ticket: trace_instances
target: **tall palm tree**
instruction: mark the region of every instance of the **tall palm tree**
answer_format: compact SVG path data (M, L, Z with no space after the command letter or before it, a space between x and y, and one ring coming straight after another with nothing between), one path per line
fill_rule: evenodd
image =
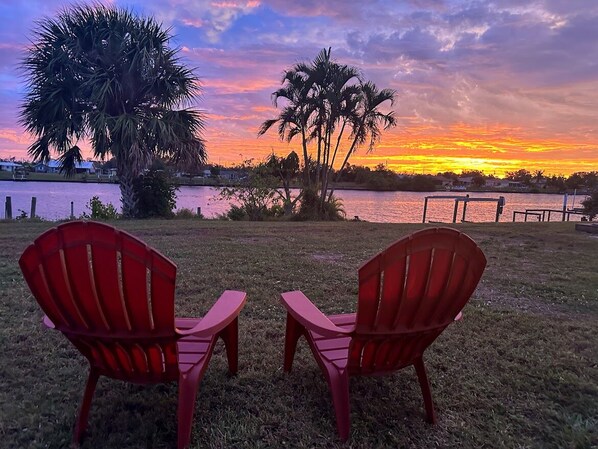
M262 135L277 123L280 138L289 142L297 135L301 135L302 139L304 166L304 189L310 189L311 204L317 204L320 213L324 214L326 202L332 202L332 192L327 196L329 179L338 155L342 153L341 142L351 143L341 166L341 171L346 165L349 158L358 147L370 139L370 150L379 139L381 134L381 126L385 129L395 125L396 121L392 112L383 113L380 108L383 103L389 100L393 104L395 92L389 89L380 90L371 82L363 82L360 72L356 68L338 63L331 58L331 48L321 50L312 62L295 64L283 77L283 86L273 94L275 107L280 99L285 99L286 103L278 117L264 122L257 134ZM315 188L311 187L310 160L315 167ZM308 152L308 144L314 143L313 151Z
M544 177L544 170L537 170L534 172L534 176L536 184L539 184L542 180Z
M49 160L52 149L59 154L63 170L69 175L82 157L80 141L90 141L95 158L115 157L122 196L123 216L135 216L137 203L132 183L154 157L168 158L179 164L203 163L207 157L204 142L201 136L204 125L203 114L188 107L199 92L199 81L196 75L179 61L176 49L169 48L170 35L153 18L140 18L125 10L96 5L74 7L59 14L58 18L41 21L34 33L36 40L28 50L23 62L28 84L28 91L21 109L21 119L27 130L37 138L28 151L37 160Z

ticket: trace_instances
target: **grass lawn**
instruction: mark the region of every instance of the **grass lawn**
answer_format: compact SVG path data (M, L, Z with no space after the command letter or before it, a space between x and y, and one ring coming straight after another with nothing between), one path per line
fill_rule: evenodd
M475 238L488 257L488 268L461 322L450 327L425 354L439 420L435 427L425 423L423 404L414 370L410 367L391 376L351 379L352 434L346 446L337 439L331 400L326 384L304 341L300 341L293 372L288 376L281 371L285 314L278 302L279 292L301 288L326 314L355 310L358 266L395 240L424 225L355 223L237 223L213 221L175 220L120 222L116 224L153 245L178 264L177 315L202 315L225 288L248 291L248 302L240 317L240 372L235 378L227 375L223 344L219 343L199 391L192 439L193 447L226 448L338 447L365 448L598 448L598 238L574 231L574 223L467 224L456 226ZM41 312L23 280L16 261L28 243L52 224L47 223L1 222L0 233L0 448L68 448L87 373L86 362L61 334L42 328ZM88 433L82 448L168 448L176 445L176 384L143 387L101 378L91 409Z

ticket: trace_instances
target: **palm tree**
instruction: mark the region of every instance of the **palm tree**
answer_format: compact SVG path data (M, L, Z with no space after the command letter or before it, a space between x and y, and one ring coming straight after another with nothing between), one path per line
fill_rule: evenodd
M544 177L544 170L536 170L534 173L534 175L535 183L538 184L541 182Z
M166 158L179 165L203 163L206 158L204 141L201 136L204 125L202 113L188 107L199 92L199 79L177 58L177 50L168 47L170 36L153 18L140 18L125 10L96 5L74 7L59 14L58 18L39 22L33 45L28 49L22 65L27 75L28 92L21 109L21 119L26 128L36 139L28 150L35 160L49 160L52 149L59 155L63 170L68 176L82 157L80 141L90 141L95 156L103 159L115 156L122 197L123 216L134 216L138 207L132 183L155 157Z
M304 180L303 189L310 189L309 204L316 204L323 217L327 202L332 203L332 192L327 195L330 174L333 170L337 156L343 153L341 147L343 142L349 142L350 146L345 155L341 170L345 167L350 157L358 147L370 139L370 151L381 136L381 126L385 129L395 125L396 121L392 112L382 113L379 108L386 100L393 104L395 92L389 89L380 90L371 82L363 82L361 75L356 68L338 63L331 59L331 48L321 50L312 62L295 64L283 77L283 87L273 94L275 107L280 99L285 99L286 103L277 118L265 121L257 134L262 135L278 122L278 137L289 142L296 136L301 135L302 140L304 167ZM315 173L315 188L311 187L312 165ZM315 147L309 152L308 145L314 142Z

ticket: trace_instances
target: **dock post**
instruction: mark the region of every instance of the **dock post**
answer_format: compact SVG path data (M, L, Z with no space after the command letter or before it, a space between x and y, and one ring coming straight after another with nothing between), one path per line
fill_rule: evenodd
M37 201L36 197L32 197L31 201L30 218L31 219L35 218L36 212L36 201Z
M70 204L71 208L70 218L72 219L76 218L74 216L74 203L72 200Z
M455 199L455 203L453 217L452 223L456 223L457 216L458 210L458 206L459 200L457 199Z
M425 223L426 221L427 207L428 201L428 197L425 197L423 213L423 216L422 223Z
M499 196L499 198L497 202L497 207L496 211L495 222L499 222L500 216L503 212L504 207L505 203L505 199L504 196ZM513 223L515 220L515 213L513 213Z
M466 200L464 200L463 203L462 220L462 222L465 222L466 217L466 213L468 201Z
M7 196L5 202L5 219L12 219L12 204L11 197L9 196Z
M201 216L201 207L197 207L197 216Z

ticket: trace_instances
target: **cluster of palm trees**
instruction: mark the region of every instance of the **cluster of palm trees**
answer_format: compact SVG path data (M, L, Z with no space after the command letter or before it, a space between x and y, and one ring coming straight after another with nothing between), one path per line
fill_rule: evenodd
M396 120L392 111L382 111L393 105L396 92L390 89L379 89L374 83L364 80L358 69L337 62L331 58L331 48L322 50L311 63L298 63L284 73L281 88L272 94L274 105L282 107L277 118L264 121L257 135L262 135L276 125L278 136L289 143L296 138L300 138L303 169L302 174L302 188L303 206L309 203L315 207L314 214L322 217L334 202L331 175L336 167L337 181L351 156L358 149L366 144L369 152L379 140L383 129L387 129L396 125Z

